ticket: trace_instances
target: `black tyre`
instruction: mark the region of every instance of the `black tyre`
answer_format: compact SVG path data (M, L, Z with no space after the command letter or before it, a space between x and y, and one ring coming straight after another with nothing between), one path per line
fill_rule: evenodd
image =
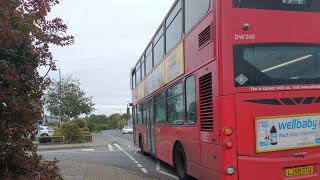
M187 174L186 167L186 159L184 150L182 145L180 144L182 143L177 143L174 148L174 165L178 176L180 180L188 180L189 178Z
M141 135L139 138L139 145L141 152L141 153L145 156L149 155L142 149L144 148L143 145L143 141Z

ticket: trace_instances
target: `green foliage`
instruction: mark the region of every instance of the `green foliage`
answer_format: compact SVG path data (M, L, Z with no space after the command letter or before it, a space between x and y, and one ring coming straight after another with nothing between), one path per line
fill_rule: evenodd
M99 130L97 125L93 123L88 123L88 127L91 133L92 132L100 132L100 130Z
M111 128L106 124L100 124L96 126L98 127L97 128L101 131L102 130L107 130Z
M81 128L80 127L81 131L86 131L90 132L90 129L87 127L83 127L85 128Z
M79 119L75 119L71 121L72 123L77 124L78 124L79 128L83 128L87 127L87 123L85 119L83 119L77 118Z
M61 130L62 129L58 129L53 132L53 136L64 136Z
M38 139L39 143L46 143L51 142L51 137L47 136L42 136L44 137L39 137Z
M80 84L79 80L72 77L73 76L67 76L69 77L63 78L61 82L54 82L50 87L48 92L45 96L45 104L47 109L52 115L57 116L62 116L68 118L75 118L82 114L86 114L87 115L91 113L94 109L93 107L94 105L92 101L92 97L86 97L86 93L80 88Z
M64 137L62 136L53 136L55 137L51 137L51 142L54 143L64 143Z
M84 141L83 137L83 133L82 132L80 128L79 130L78 124L71 123L65 122L67 123L62 123L60 126L60 130L64 136L65 142L70 143L82 143Z
M60 125L60 123L58 122L54 122L50 123L47 123L46 126L49 126L58 128Z

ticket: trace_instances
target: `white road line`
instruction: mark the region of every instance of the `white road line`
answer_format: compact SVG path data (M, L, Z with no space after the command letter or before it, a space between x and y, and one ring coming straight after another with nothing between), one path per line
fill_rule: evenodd
M118 144L114 143L115 146L120 150L124 151L125 150L121 148Z
M141 168L141 169L144 173L148 173L148 172L145 168Z
M93 149L82 149L83 152L93 152L95 150Z
M159 171L160 169L160 161L158 159L156 166L156 171Z
M109 151L114 151L113 147L111 146L113 145L108 144Z
M162 171L158 171L158 172L166 175L176 179L180 179L178 177L168 173Z
M140 165L138 161L137 161L129 154L122 148L117 144L115 143L113 143L118 149L122 151L135 163L136 163L139 168L141 168L141 171L145 172L143 173L148 173L148 171L144 168L143 167L141 164ZM135 154L137 151L134 153Z

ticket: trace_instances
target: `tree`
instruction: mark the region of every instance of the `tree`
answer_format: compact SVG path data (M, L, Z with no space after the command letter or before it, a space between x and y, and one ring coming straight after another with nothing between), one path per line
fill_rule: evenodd
M111 115L110 115L108 119L109 119L110 125L113 127L117 127L121 126L121 121L122 119L120 114L119 113L115 113Z
M0 100L1 105L0 111L0 179L34 179L34 177L38 177L42 179L55 179L59 176L56 161L44 161L41 157L36 154L36 149L33 145L32 138L34 135L34 124L40 119L43 109L43 103L41 99L44 90L50 80L40 76L37 71L39 67L47 64L52 61L53 57L49 49L50 44L61 46L71 45L74 41L73 37L66 34L67 27L59 17L52 20L46 18L52 7L59 3L59 0L16 0L12 1L4 0L0 0Z
M63 78L61 82L55 82L49 87L49 91L45 96L45 100L46 108L52 115L65 117L69 119L71 118L75 118L82 114L90 114L94 110L92 101L92 97L86 97L86 93L80 89L80 83L78 79L72 78L72 76L66 77L68 78Z

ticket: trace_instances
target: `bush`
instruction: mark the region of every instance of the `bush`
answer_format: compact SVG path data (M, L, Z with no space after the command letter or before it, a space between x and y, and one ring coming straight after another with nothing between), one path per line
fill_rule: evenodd
M89 122L88 127L91 133L92 132L100 132L100 130L97 126L96 124L90 123Z
M51 137L47 136L42 136L44 137L39 137L38 139L39 143L46 143L51 142Z
M90 133L90 129L87 127L83 128L80 129L83 131L89 131Z
M51 136L51 141L54 143L63 143L64 141L64 137L62 136L53 136L52 138Z
M60 130L64 136L65 142L70 143L80 143L84 142L83 134L82 132L79 128L78 124L70 123L62 123L60 127Z
M53 136L64 136L64 135L61 130L62 129L58 129L53 132Z
M106 124L101 124L97 125L97 126L100 131L102 130L106 130L110 129L108 125Z
M58 128L60 124L59 122L51 122L53 123L48 123L44 126L50 126L56 128Z
M70 122L77 124L79 127L79 128L83 128L88 127L87 124L87 122L83 119L75 119Z

